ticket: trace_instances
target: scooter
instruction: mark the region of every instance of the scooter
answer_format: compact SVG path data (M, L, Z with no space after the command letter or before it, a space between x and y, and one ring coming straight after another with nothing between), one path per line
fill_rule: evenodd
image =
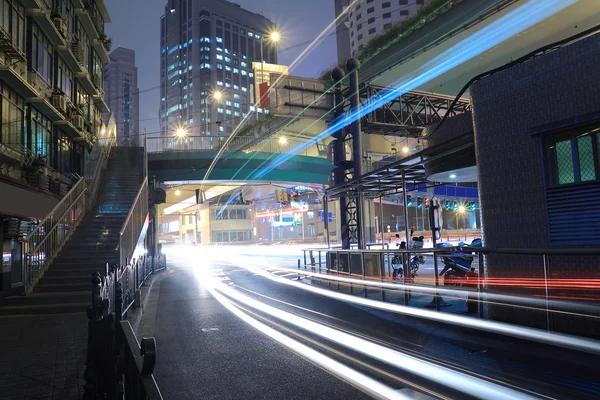
M445 256L441 258L444 265L443 269L438 275L444 277L443 284L446 286L461 286L464 278L466 281L467 274L471 269L472 263L474 259L473 254L468 252L468 248L473 248L482 247L482 243L481 239L474 239L468 246L463 242L459 242L458 247L467 248L467 252L452 252L450 256Z

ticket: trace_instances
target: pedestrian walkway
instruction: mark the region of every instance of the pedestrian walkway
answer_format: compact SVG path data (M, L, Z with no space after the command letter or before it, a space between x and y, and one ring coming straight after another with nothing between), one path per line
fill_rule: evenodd
M80 399L83 393L85 363L87 343L87 319L85 313L8 317L0 317L0 400L27 399L67 399Z

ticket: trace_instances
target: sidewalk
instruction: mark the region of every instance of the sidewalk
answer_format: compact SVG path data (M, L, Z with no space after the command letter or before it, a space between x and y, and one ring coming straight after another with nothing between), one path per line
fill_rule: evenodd
M83 309L81 313L43 315L0 316L0 400L38 399L43 400L79 400L83 396L85 383L84 376L88 335L87 328L88 323L86 314ZM153 280L166 274L159 273L152 276L142 288L142 304L148 304L155 315L157 306L147 301L148 294L152 292ZM128 320L136 327L140 324L141 318L146 311L142 308L129 310Z
M0 399L80 399L83 393L85 363L87 343L87 316L83 313L30 316L14 316L0 317Z

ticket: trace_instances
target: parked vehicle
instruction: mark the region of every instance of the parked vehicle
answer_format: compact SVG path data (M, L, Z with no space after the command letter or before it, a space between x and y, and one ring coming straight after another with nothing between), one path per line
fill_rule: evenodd
M444 265L443 269L438 275L444 277L443 284L447 286L460 286L463 284L462 280L466 279L467 275L471 270L474 258L473 253L468 251L469 248L477 248L482 247L482 242L479 238L474 240L468 245L463 242L461 242L457 245L464 250L459 252L452 252L451 255L442 257L442 261Z

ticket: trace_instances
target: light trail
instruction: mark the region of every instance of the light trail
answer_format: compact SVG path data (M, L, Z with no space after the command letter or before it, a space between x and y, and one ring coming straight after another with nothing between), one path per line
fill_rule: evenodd
M317 365L332 374L354 385L369 394L378 398L394 400L410 400L410 398L398 392L394 389L375 380L293 339L262 323L241 310L237 307L228 299L216 290L217 287L221 289L226 287L222 284L217 282L207 273L201 275L200 281L217 301L237 317L270 338Z
M493 333L571 349L588 353L600 355L600 342L564 334L552 333L537 329L522 327L500 322L480 320L466 317L413 308L396 304L392 304L331 291L311 286L274 275L264 271L260 268L249 265L246 260L237 264L237 265L273 281L331 298L389 312L470 328Z
M578 2L580 0L530 0L504 16L486 26L416 69L391 85L391 89L383 95L378 95L362 101L359 108L350 110L338 118L324 131L313 139L318 141L330 136L334 133L403 94L420 86L509 39L569 6ZM266 167L253 176L253 180L258 180L271 170L278 167L296 154L309 147L311 143L305 143L296 146L287 153L280 155Z
M218 283L214 289L228 297L248 306L350 349L376 359L406 372L475 398L489 400L526 400L539 398L534 396L468 375L433 364L385 347L347 333L286 312L253 299L231 288Z

